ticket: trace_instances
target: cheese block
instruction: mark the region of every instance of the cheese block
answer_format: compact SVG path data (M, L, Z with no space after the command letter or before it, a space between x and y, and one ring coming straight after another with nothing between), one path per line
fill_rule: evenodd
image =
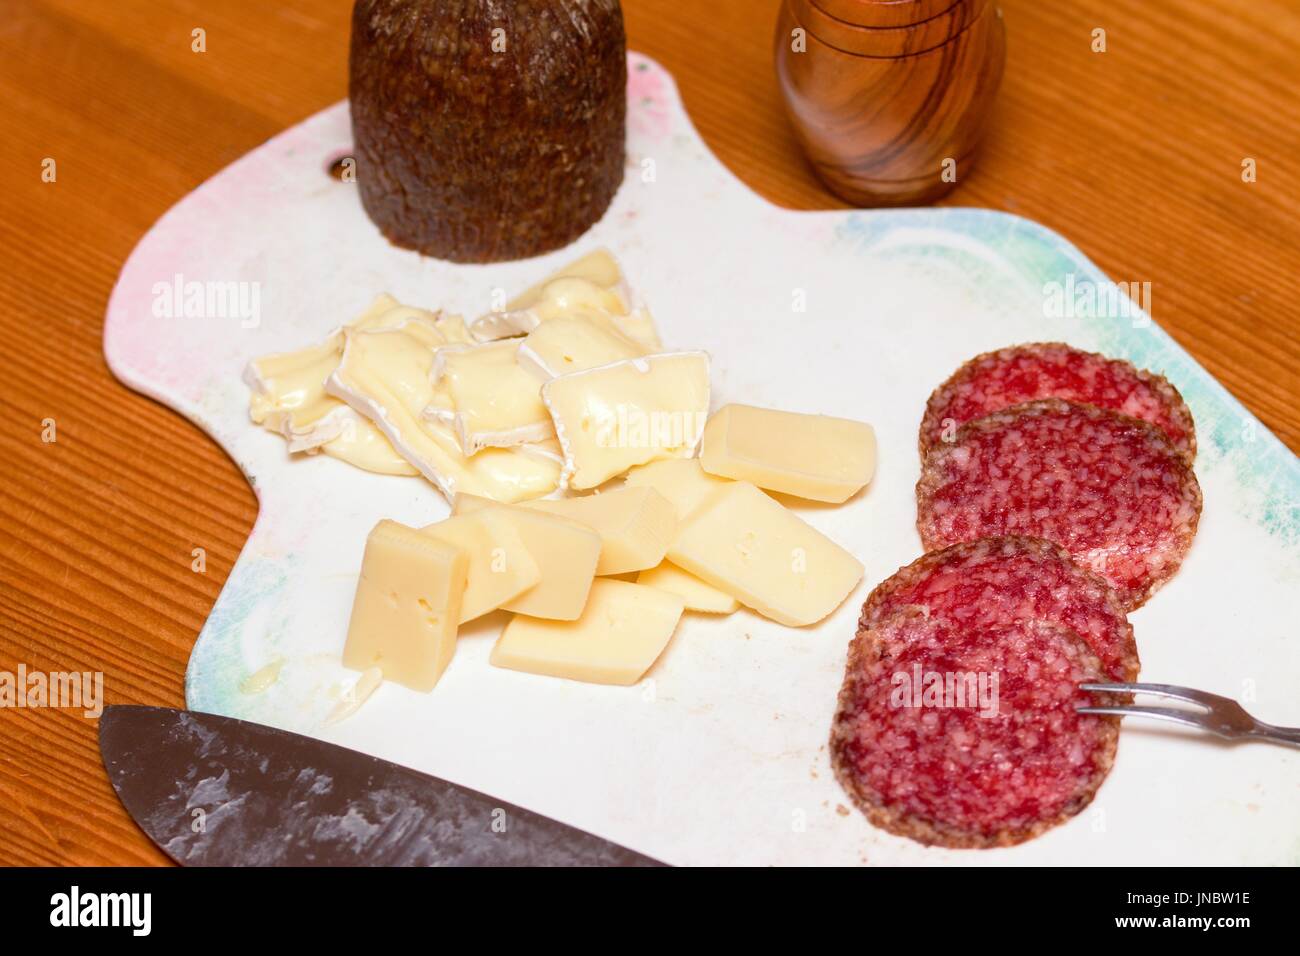
M378 666L385 678L417 691L428 692L435 686L453 656L468 572L468 557L463 550L387 519L376 525L367 540L342 660L345 667L365 671Z
M459 549L469 557L468 574L459 623L466 623L503 606L540 582L542 577L538 564L523 542L513 523L495 509L486 509L477 513L457 516L426 526L421 532Z
M710 475L703 470L698 459L665 459L634 468L626 475L625 485L637 487L652 487L673 504L680 520L685 520L710 493L728 484L730 480Z
M797 627L816 623L837 608L859 582L864 572L861 562L749 482L736 481L710 494L682 525L667 557L675 564L738 599L743 604L780 623Z
M626 574L654 567L661 563L677 529L676 508L653 488L621 487L600 493L570 498L535 500L521 503L519 507L565 518L597 534L600 541L600 554L596 574L602 576ZM464 494L456 496L454 509L457 514L474 512L490 505L486 499Z
M439 350L435 358L432 374L435 386L445 385L454 410L453 421L463 454L473 456L485 447L507 447L544 440L556 434L549 415L542 403L537 379L517 362L519 343L514 340L467 346L454 346ZM431 400L435 412L439 406Z
M551 415L565 458L563 481L576 490L589 490L634 466L659 459L692 456L703 429L709 403L709 361L706 352L693 351L649 355L564 375L546 382L541 389L542 398Z
M456 496L454 510L457 515L471 514L494 508L512 525L539 567L542 580L518 596L502 605L502 609L540 618L573 621L580 616L585 606L601 552L601 539L594 531L566 518L516 506L504 506L479 496L461 494Z
M699 578L666 561L656 567L642 571L637 577L636 583L660 589L676 595L682 599L687 610L719 614L730 614L738 609L739 603L733 596L710 585Z
M564 374L639 356L645 353L645 349L610 327L579 316L562 316L546 321L528 335L518 347L517 358L520 365L543 381Z
M730 403L712 416L704 432L700 460L703 469L713 475L749 481L759 487L813 500L839 504L847 500L869 483L875 470L876 446L873 428L866 423L840 418L789 412Z
M327 392L343 400L376 425L401 455L451 500L458 491L481 494L506 503L546 495L557 487L561 474L561 466L541 455L519 453L514 449L488 449L472 457L465 456L451 426L424 418L424 411L434 400L436 390L431 378L435 352L432 340L411 324L397 329L378 329L348 333L342 361L326 382Z
M524 507L565 517L591 529L600 536L602 546L597 575L616 575L655 567L661 562L676 533L677 525L676 511L671 503L652 488L619 487L602 493L570 498L530 501Z
M600 578L593 583L586 607L580 619L572 622L545 621L517 614L506 626L491 653L491 664L500 667L600 684L632 685L641 679L664 650L677 625L684 607L680 597L661 590L627 582Z

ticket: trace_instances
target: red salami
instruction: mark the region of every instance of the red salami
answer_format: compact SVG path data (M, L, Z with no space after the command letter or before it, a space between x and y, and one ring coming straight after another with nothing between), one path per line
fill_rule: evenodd
M933 446L954 437L959 426L1005 408L1038 399L1055 398L1109 409L1150 422L1163 430L1189 461L1195 457L1196 443L1193 418L1177 389L1162 376L1135 368L1130 363L1082 351L1057 342L1014 346L981 355L967 363L930 396L920 430L920 450L923 459Z
M952 443L934 446L925 460L917 487L918 527L927 549L937 549L962 541L997 535L1025 535L1047 539L1063 546L1076 561L1103 577L1115 590L1126 611L1140 606L1178 569L1194 538L1202 503L1200 487L1186 460L1159 429L1141 420L1092 406L1049 399L1018 405L963 425Z
M986 538L962 543L923 556L876 587L863 606L859 628L865 630L910 607L933 619L941 619L971 632L1008 630L1027 618L1058 625L1083 636L1113 680L1131 681L1137 678L1139 663L1133 632L1113 590L1097 576L1077 565L1061 547L1041 539L1012 536Z
M1072 630L1025 617L990 628L965 626L909 608L861 630L852 644L830 742L833 767L842 785L873 825L927 844L958 848L1009 846L1025 841L1079 813L1092 799L1113 763L1118 733L1117 718L1077 714L1075 707L1091 699L1077 684L1103 679L1104 669L1085 641Z

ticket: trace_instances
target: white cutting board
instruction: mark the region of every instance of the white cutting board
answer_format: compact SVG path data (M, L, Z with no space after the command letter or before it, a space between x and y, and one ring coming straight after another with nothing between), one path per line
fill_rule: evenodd
M928 393L968 357L1024 340L1063 340L1164 372L1182 390L1196 417L1205 508L1198 539L1181 573L1132 618L1147 679L1197 686L1243 699L1263 720L1300 726L1300 648L1294 622L1300 573L1300 465L1295 457L1147 318L1045 318L1045 283L1105 281L1099 270L1060 236L1020 217L969 209L811 213L780 210L754 195L715 160L690 124L666 70L636 54L630 56L627 179L605 218L572 247L536 260L489 266L456 266L389 247L363 213L354 186L329 178L325 167L351 148L347 103L339 103L242 158L168 212L132 253L109 304L104 350L117 377L190 417L224 447L254 483L261 507L255 528L192 652L186 684L189 708L253 720L318 736L480 789L676 864L1297 863L1300 859L1300 752L1259 744L1230 747L1152 724L1126 723L1115 768L1091 808L1021 848L989 851L931 850L873 829L849 804L830 771L825 741L859 607L872 586L921 553L915 525L916 433ZM356 315L381 290L409 303L477 315L491 308L494 288L514 294L571 258L600 246L611 248L654 313L668 347L708 349L713 359L714 407L733 401L866 419L878 429L880 463L873 486L844 507L801 507L802 515L864 561L866 579L837 613L815 629L791 630L743 612L721 620L689 614L647 680L633 688L595 686L497 669L487 662L501 616L473 625L437 689L427 696L384 684L355 716L327 728L322 720L356 675L338 664L366 533L380 517L418 525L447 515L447 503L422 479L369 475L325 456L289 458L283 440L250 424L241 372L251 357L305 346ZM180 281L255 283L261 312L212 305L169 317L167 292ZM258 695L240 691L246 677L277 658L285 662L278 682Z

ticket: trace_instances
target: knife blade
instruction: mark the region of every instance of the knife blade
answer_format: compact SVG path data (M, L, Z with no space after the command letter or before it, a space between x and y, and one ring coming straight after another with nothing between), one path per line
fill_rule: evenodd
M104 709L99 728L101 755L114 789L131 817L160 848L179 864L204 866L427 866L663 866L658 861L554 820L438 778L332 744L247 721L167 708L115 704Z

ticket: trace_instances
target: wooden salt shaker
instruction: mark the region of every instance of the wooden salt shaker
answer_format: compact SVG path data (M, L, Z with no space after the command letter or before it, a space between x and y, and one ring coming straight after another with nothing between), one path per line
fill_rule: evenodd
M776 66L781 90L798 136L818 175L834 193L856 206L923 205L943 197L967 174L1002 76L1005 56L1005 36L1001 13L991 0L783 0L776 36Z

